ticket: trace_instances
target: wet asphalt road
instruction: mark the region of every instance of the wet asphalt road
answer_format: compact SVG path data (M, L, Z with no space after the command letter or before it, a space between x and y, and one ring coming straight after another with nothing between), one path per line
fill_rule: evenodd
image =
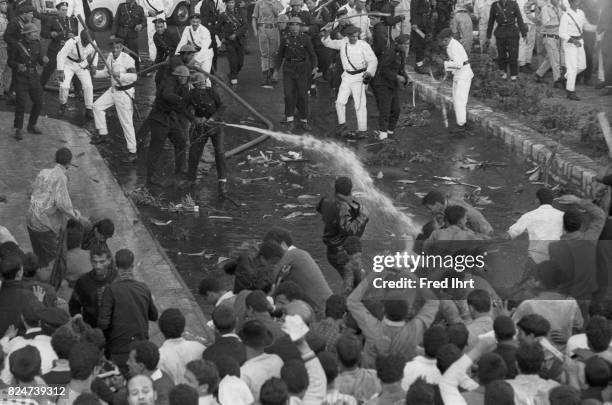
M321 238L322 224L314 209L318 196L331 194L335 176L343 173L331 173L326 170L328 163L315 153L304 153L305 162L282 165L264 165L248 160L262 152L274 160L290 151L301 152L296 148L270 140L228 161L230 196L241 206L237 207L227 200L219 201L216 195L216 174L213 166L190 194L200 205L200 215L172 213L149 207L141 207L142 217L168 254L191 289L196 293L199 280L208 275L220 276L230 285L230 278L214 272L211 267L233 247L248 239L259 239L271 226L278 225L291 229L296 245L309 251L319 263L333 288L339 288L339 277L327 262ZM420 202L421 196L436 185L446 193L462 197L474 190L469 186L448 184L432 176L460 177L462 182L479 186L491 204L478 206L500 235L523 213L535 207L535 191L538 186L528 183L525 173L530 167L496 139L478 131L462 136L449 135L443 125L440 113L433 111L427 126L399 128L393 141L382 144L372 138L356 142L339 141L356 150L372 174L383 178L375 180L376 185L419 225L427 222L427 214ZM272 90L259 88L260 78L258 57L252 38L247 46L252 52L247 56L237 92L279 127L284 110L282 85ZM126 165L119 163L125 152L125 144L115 113L110 111L107 117L113 141L110 147L101 148L101 152L127 193L144 184L146 150L140 148L138 165ZM509 248L496 249L489 257L494 268L485 275L496 284L509 284L523 266L515 254L527 245L519 240ZM336 118L327 84L318 84L318 95L310 98L312 133L318 137L333 128ZM371 225L364 235L365 266L370 267L369 257L386 250L394 252L403 248L405 242L390 235L390 231ZM154 97L153 76L138 81L136 102L142 119L147 115ZM225 118L226 122L254 121L253 117L223 93L222 97L229 107ZM226 151L258 135L239 130L226 130ZM70 99L67 119L78 125L83 124L82 111L75 99ZM44 114L55 117L57 109L57 93L46 92ZM479 162L486 161L505 165L472 170L462 168L467 158ZM153 190L168 201L179 202L185 193L175 190ZM375 129L377 113L374 100L371 96L368 100L369 127ZM402 108L410 107L411 91L403 91ZM350 126L355 127L352 103L348 102L347 111ZM221 76L228 71L226 58L218 59ZM242 180L272 176L274 181L257 181L244 184ZM169 226L155 226L150 220L173 221ZM292 219L282 219L296 210L306 214ZM93 122L86 122L84 127L93 132ZM183 253L203 252L202 256L188 256ZM210 219L209 216L231 217L231 219ZM314 196L309 199L297 199L305 195ZM137 133L141 122L135 121ZM286 204L303 205L295 208Z

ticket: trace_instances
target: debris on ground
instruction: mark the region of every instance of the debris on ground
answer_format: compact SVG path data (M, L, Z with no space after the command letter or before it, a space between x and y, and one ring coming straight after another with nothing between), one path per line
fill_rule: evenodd
M521 183L518 184L518 185L513 188L513 192L517 194L519 194L523 192L524 190L524 185Z
M180 255L189 256L202 256L207 258L207 259L212 257L214 255L212 254L206 254L206 250L203 250L203 251L196 253L187 253L179 251L177 254L180 256ZM207 256L209 257L206 257Z
M494 191L498 190L503 189L503 186L487 186L490 190Z
M528 179L528 180L532 182L537 181L539 180L541 172L541 166L539 165L525 172L525 174L529 176Z
M479 205L481 206L493 204L493 201L491 200L486 196L481 195L480 192L481 192L480 188L475 190L468 194L466 194L465 199L473 205L475 206Z
M507 165L506 163L502 162L476 161L476 160L465 156L459 165L459 168L464 169L470 170L481 169L485 169L488 167L506 167Z
M382 179L384 176L383 172L381 171L379 171L376 176L377 179Z
M288 209L305 208L314 208L314 205L310 204L285 204L281 207L284 209ZM277 205L281 205L283 203L277 203Z
M305 194L297 197L298 200L316 199L320 198L319 197L318 195L313 195Z
M208 219L213 220L232 220L233 218L229 216L216 216L212 215L214 216L208 216Z
M410 157L408 161L410 163L429 163L435 160L439 159L439 157L434 154L431 150L427 149L425 151L411 152Z
M240 180L242 184L248 184L259 181L274 181L275 179L275 178L271 176L266 176L268 177L264 177L245 179L238 179Z
M286 220L296 218L303 215L303 213L299 211L295 211L284 217L281 219Z
M404 180L394 180L394 182L402 184L414 184L418 182L415 180L410 180L406 179Z
M431 113L428 105L424 107L420 106L415 107L409 106L403 110L398 121L397 128L414 127L422 127L427 126L431 124Z
M150 222L157 226L165 226L169 225L173 222L172 220L162 221L155 218L150 218Z
M163 194L156 196L152 195L148 189L143 187L139 187L128 193L128 197L137 205L144 206L149 206L157 208L162 208L165 204Z
M414 195L418 197L420 199L424 198L427 194L426 192L415 192Z

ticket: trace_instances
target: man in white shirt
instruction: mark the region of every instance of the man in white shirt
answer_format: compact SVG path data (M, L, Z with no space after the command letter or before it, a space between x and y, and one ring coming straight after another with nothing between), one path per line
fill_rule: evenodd
M563 232L563 212L553 207L553 192L546 188L540 188L536 193L536 197L540 205L537 209L528 212L524 214L508 229L507 234L510 239L515 239L526 231L529 236L529 241L528 254L533 263L537 264L550 259L548 247L551 241L559 240Z
M328 31L322 40L323 45L332 49L339 50L342 64L344 70L336 101L336 108L338 123L335 132L340 135L347 131L346 122L346 105L350 96L352 95L357 116L358 130L362 134L367 131L367 101L365 89L376 71L378 63L376 56L368 43L358 39L362 29L354 26L348 26L343 33L346 37L336 40L331 39Z
M87 119L93 119L93 87L91 77L91 72L95 72L98 60L98 55L90 41L86 31L81 31L80 38L74 37L67 41L57 55L57 61L58 79L60 82L59 97L60 107L60 115L65 112L71 83L74 75L76 75L81 83L83 94L85 109L85 115Z
M155 20L159 18L164 18L165 14L164 5L162 0L140 0L139 4L143 9L145 13L147 20L147 32L148 44L149 58L151 62L156 60L157 53L157 49L153 40L153 37L156 31L155 24Z
M438 325L431 327L424 332L423 339L424 356L418 355L411 361L407 362L403 370L403 378L401 382L401 386L404 391L408 391L409 387L419 378L423 378L428 384L438 385L441 378L441 374L437 366L436 355L439 348L449 342L448 335L443 327Z
M123 51L123 40L115 37L112 41L112 51L108 56L105 69L96 71L95 77L111 77L111 87L94 102L93 109L95 126L98 131L98 137L91 141L95 144L108 142L108 132L105 114L106 110L114 105L127 143L128 156L123 163L134 163L137 159L136 140L133 122L133 115L134 83L137 79L134 59Z
M536 342L529 342L525 341L519 345L516 353L516 357L519 374L513 379L507 380L514 390L515 405L527 405L543 403L548 403L548 395L550 390L560 384L556 381L541 378L538 374L544 362L545 356L540 344Z
M462 45L452 37L452 32L450 28L445 28L439 33L437 37L440 42L441 46L445 47L449 60L444 62L445 71L453 73L453 79L452 96L455 115L456 116L457 128L451 130L451 133L458 133L467 130L467 105L472 79L474 75L470 66L467 53Z
M167 373L172 379L176 385L185 383L185 374L186 366L190 361L201 359L206 346L201 343L196 341L189 341L182 337L185 326L185 318L178 308L169 308L162 313L158 321L159 327L165 339L164 343L160 346L159 351L160 356L158 368Z
M575 88L576 76L586 68L586 56L584 48L583 31L596 31L596 26L589 24L583 11L578 9L578 0L569 0L569 7L562 16L560 20L559 35L562 41L564 52L566 71L566 90L568 99L578 101L580 100L575 93Z
M201 24L201 19L200 14L192 14L190 18L190 25L184 29L180 40L176 50L176 55L179 55L181 47L187 44L193 45L196 49L196 53L194 59L197 65L206 72L210 74L214 54L212 47L212 38L209 30ZM206 82L209 87L210 85L210 81L208 78Z
M259 398L262 385L268 380L273 377L280 378L281 369L283 365L283 361L278 355L264 353L265 348L273 343L273 338L272 334L260 320L251 320L246 322L239 333L240 338L246 347L247 361L241 366L240 371L241 378L249 387L254 398Z

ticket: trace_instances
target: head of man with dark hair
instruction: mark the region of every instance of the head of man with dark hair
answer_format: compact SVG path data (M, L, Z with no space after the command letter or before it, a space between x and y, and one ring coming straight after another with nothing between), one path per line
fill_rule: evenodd
M342 320L346 314L347 310L346 303L346 299L343 295L333 294L326 300L325 307L325 316L332 319L337 320Z
M540 205L552 205L554 197L553 193L550 189L546 188L541 188L536 191L536 197Z
M341 368L341 370L349 371L358 368L361 360L362 344L356 336L348 334L344 334L336 341L336 349Z
M64 325L56 330L53 334L51 338L51 345L54 351L57 355L59 360L67 361L69 358L69 354L72 347L76 345L79 341L79 337L72 329L69 325Z
M114 234L115 228L114 224L111 219L105 218L95 223L93 227L94 233L97 241L101 243L105 243L108 239L112 238Z
M449 225L455 225L461 227L465 227L467 223L467 211L464 207L456 205L446 207L444 211L445 218Z
M115 263L119 271L124 272L132 272L134 265L135 257L131 250L127 249L122 249L117 251L115 255Z
M236 323L236 316L232 306L220 305L213 310L212 317L213 323L216 329L220 335L224 335L235 331Z
M352 181L349 177L343 176L339 177L335 181L334 187L336 194L339 194L343 196L350 196L352 192Z
M287 229L279 227L274 227L268 231L265 235L263 239L264 241L271 240L275 242L281 246L285 251L293 245L293 240L291 234Z
M470 312L472 319L476 319L480 317L486 316L490 316L491 306L491 298L489 292L481 289L477 289L470 292L467 297L467 301Z
M608 320L601 316L593 316L586 325L585 331L589 347L596 353L604 352L608 349L612 340L612 328Z
M383 386L383 394L385 391L385 385L394 385L399 388L401 388L399 384L402 380L405 361L402 356L392 355L384 356L378 355L375 361L375 364L377 375Z
M159 351L156 345L149 341L135 341L130 346L130 350L129 357L127 361L127 365L131 376L142 374L149 376L156 371L159 361Z
M28 252L24 254L22 262L23 268L23 277L31 278L35 276L40 267L38 257L32 252Z
M288 388L286 384L282 379L273 377L268 380L263 384L261 388L259 401L261 405L287 405L289 400L289 393Z
M175 339L181 337L184 331L186 322L185 318L179 309L175 308L169 308L164 310L159 318L158 323L160 330L166 339Z
M500 315L496 317L493 323L493 328L495 335L496 339L500 342L506 341L513 340L516 334L516 330L514 322L509 316Z
M612 321L612 300L592 300L589 305L589 316L593 317L597 315L602 316L607 319Z
M255 290L247 295L245 302L246 309L246 313L248 317L252 317L256 314L263 314L268 313L272 310L272 306L268 300L266 295L263 291L259 290Z
M570 233L579 232L582 226L582 221L580 212L574 209L570 209L564 213L563 220L563 227L564 233Z
M35 347L30 345L24 347L14 351L9 356L9 368L11 372L18 384L24 384L31 383L35 377L40 375L41 371L41 358L39 350Z
M606 361L602 358L597 356L593 356L586 361L585 366L585 380L589 387L595 387L602 388L607 387L610 382L612 375L612 371L610 367Z
M128 401L129 405L154 405L157 400L157 394L154 387L154 382L148 375L139 374L131 377L127 384L128 396Z
M478 362L478 375L479 383L484 386L495 380L502 380L506 378L508 368L504 360L500 355L493 353L487 353L482 356Z
M223 287L218 277L207 277L202 279L199 285L198 291L200 295L204 297L206 304L211 305L216 305L221 297L227 292Z
M565 281L565 275L558 263L549 260L537 264L535 278L540 289L547 291L556 291Z
M424 332L423 339L423 344L425 356L431 359L435 359L438 351L441 347L449 343L449 338L446 330L443 326L435 325L429 328Z
M107 276L111 269L112 261L112 255L108 247L104 244L93 244L90 249L90 258L91 264L95 273L96 279L100 280L104 280Z
M78 382L85 382L88 388L97 374L97 367L101 357L101 353L99 349L90 343L84 342L80 342L71 348L69 355L69 363L72 380Z
M560 385L550 390L548 398L550 402L550 405L578 405L582 404L586 405L586 403L581 401L581 393L576 389L568 385Z
M526 336L531 336L535 338L545 336L550 332L551 327L549 321L540 315L536 314L530 314L521 318L517 324L519 332L519 338Z
M455 345L449 343L442 346L438 349L436 356L436 364L439 370L442 374L456 361L461 357L462 353Z
M283 367L281 369L281 377L287 386L288 391L290 395L301 399L304 395L309 383L308 373L302 360L292 359L284 363Z
M92 344L102 351L103 351L106 345L106 339L101 329L97 328L88 328L82 332L80 337L81 341L90 343Z
M384 300L384 316L390 321L394 322L398 322L405 321L407 317L408 313L408 304L406 300Z
M0 274L3 280L10 281L14 280L17 281L21 280L23 277L22 258L16 255L8 255L10 256L3 257L0 261Z
M544 362L544 353L539 343L532 341L524 341L520 343L516 353L517 366L521 374L537 374L541 369Z
M338 362L336 357L333 353L326 351L322 351L317 356L325 373L328 386L328 390L331 387L339 373L339 367Z
M440 213L444 213L446 206L446 199L444 195L440 191L436 190L433 190L423 197L422 201L422 205L426 207L429 211L435 214Z
M101 404L100 399L96 394L92 393L82 393L74 400L73 405L99 405Z
M504 380L495 380L486 385L485 390L484 401L484 405L515 405L514 395L514 391L512 387L509 383Z
M275 266L281 260L285 253L283 249L277 242L270 240L263 242L260 246L258 254L258 257L264 266Z
M448 341L445 343L450 343L455 345L459 350L463 351L468 344L469 332L467 328L464 323L460 322L456 322L451 324L446 327L446 333L448 337Z
M199 396L197 391L192 386L185 384L180 384L171 389L169 396L169 405L198 405L199 401Z
M303 300L302 292L301 294L302 289L295 282L287 280L280 283L276 289L275 289L273 297L277 307L281 308L285 305L292 301L297 300Z
M64 166L66 169L71 164L72 158L72 152L67 148L63 147L63 148L58 149L55 154L55 162L60 165Z
M426 382L423 378L419 378L410 386L406 394L406 405L435 405L435 389L433 385Z
M75 227L71 227L66 229L66 238L67 250L80 249L82 245L84 234L84 232L82 228Z
M228 355L219 355L214 357L213 361L217 368L218 372L219 382L226 376L234 376L240 378L241 374L240 369L240 365L236 359Z
M212 396L217 389L219 381L219 375L217 367L213 362L206 360L194 360L186 364L185 379L186 383L196 389L200 397L205 397Z

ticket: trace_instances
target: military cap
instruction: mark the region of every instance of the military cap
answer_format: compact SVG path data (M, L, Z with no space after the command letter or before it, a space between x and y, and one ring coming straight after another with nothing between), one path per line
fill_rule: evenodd
M55 307L44 307L39 313L41 324L45 324L53 328L57 328L63 325L69 323L70 319L69 315L63 310L59 308Z
M64 6L68 7L68 3L66 1L62 1L58 3L55 6L55 8L59 10L62 6Z
M289 5L292 6L299 6L303 5L303 0L290 0L290 1Z
M356 33L360 34L361 33L361 29L360 28L353 25L348 25L343 29L342 34L344 36L348 36L352 35Z
M179 53L195 53L197 52L194 46L190 44L186 44L181 47Z
M28 23L24 25L22 29L21 34L26 34L34 32L39 32L39 28L33 23Z
M289 17L285 14L282 14L278 16L277 21L279 23L287 23L289 21Z
M172 75L183 77L190 77L190 73L188 68L187 67L183 65L179 65L173 70Z
M288 23L291 24L303 24L302 20L298 17L290 17Z
M196 18L201 19L201 17L200 13L195 13L191 14L189 18L190 20Z
M166 20L162 18L158 18L152 21L154 24L161 23L166 23Z
M400 34L399 36L395 38L395 42L399 44L402 44L406 43L410 41L410 35L408 34Z
M206 77L203 73L199 72L197 72L193 74L190 79L192 84L197 84L199 83L206 82Z
M449 28L444 28L438 34L436 38L438 39L436 40L446 39L444 38L452 37L452 30Z

